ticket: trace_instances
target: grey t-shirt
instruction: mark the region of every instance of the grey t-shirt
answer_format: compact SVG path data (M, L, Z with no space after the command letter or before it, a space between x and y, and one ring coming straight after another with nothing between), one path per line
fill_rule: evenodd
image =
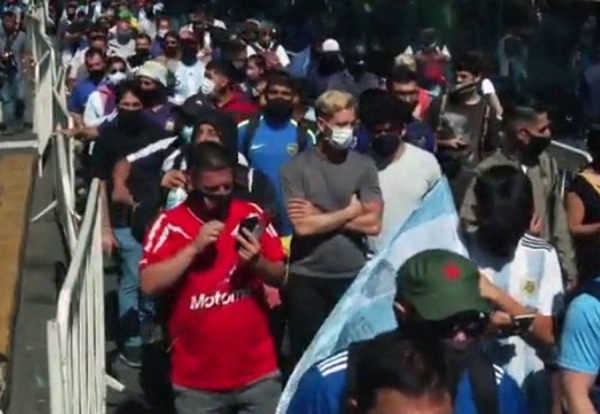
M351 150L343 163L335 164L326 159L315 147L301 153L295 157L281 169L282 188L286 203L292 198L299 198L309 201L324 212L332 212L343 209L349 205L352 196L356 194L363 203L381 200L381 193L376 166L371 159ZM354 278L365 264L366 258L366 240L365 235L339 229L332 232L309 236L293 236L289 270L291 274L321 278Z

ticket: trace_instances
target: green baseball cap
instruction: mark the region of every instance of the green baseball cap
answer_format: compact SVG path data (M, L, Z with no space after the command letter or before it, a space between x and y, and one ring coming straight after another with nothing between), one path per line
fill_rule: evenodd
M472 311L489 312L491 308L487 301L481 296L479 288L479 271L475 263L457 253L439 249L423 251L411 257L401 266L397 273L396 282L397 289L396 300L403 302L407 302L414 306L417 312L422 318L432 321L438 321L466 311Z

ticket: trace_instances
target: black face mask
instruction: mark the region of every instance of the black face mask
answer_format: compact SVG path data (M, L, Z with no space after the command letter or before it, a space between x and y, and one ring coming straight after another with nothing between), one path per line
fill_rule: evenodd
M373 140L371 145L374 152L382 157L386 158L392 156L396 152L399 147L401 142L400 138L397 134L391 133L376 136Z
M88 72L88 76L91 81L96 84L101 82L105 75L105 72L102 70L94 70Z
M125 110L121 109L118 113L117 122L121 128L127 131L134 131L140 128L142 121L142 110Z
M136 50L136 57L137 55L140 59L147 60L150 56L150 51L151 50L143 48L145 49L140 49Z
M190 203L194 210L199 209L200 216L209 216L213 219L222 220L226 218L233 195L232 194L218 195L205 193L200 190L192 190L188 196L188 203Z
M453 103L459 103L464 101L470 97L477 88L477 83L470 83L468 84L458 84L453 87L449 93L449 100Z
M264 110L264 114L268 121L280 124L288 121L291 117L293 108L291 102L284 99L277 98L275 99L271 99L267 101L267 104Z
M152 89L148 90L140 90L141 95L141 99L144 107L151 107L163 103L164 99L164 93L159 89Z
M523 149L524 162L529 162L534 163L538 161L540 155L549 147L551 143L551 139L547 137L543 137L534 135L529 132L530 138L529 143Z
M184 46L182 47L181 58L181 62L185 64L186 66L190 66L194 64L198 61L197 55L198 51L197 48L188 46Z
M362 63L351 63L347 65L347 68L350 73L353 77L360 78L366 71L366 65Z

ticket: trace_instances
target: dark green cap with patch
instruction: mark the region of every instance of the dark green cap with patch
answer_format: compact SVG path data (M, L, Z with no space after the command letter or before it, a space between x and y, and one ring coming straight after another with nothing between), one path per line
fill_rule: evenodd
M397 301L410 303L422 318L432 321L438 321L466 311L472 311L489 312L491 308L487 301L481 296L479 288L479 270L474 262L454 252L437 249L424 251L409 258L398 270L396 280L397 290L396 297Z

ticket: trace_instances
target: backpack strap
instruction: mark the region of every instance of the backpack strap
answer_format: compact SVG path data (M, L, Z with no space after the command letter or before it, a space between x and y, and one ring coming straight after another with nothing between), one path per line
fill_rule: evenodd
M469 360L467 367L468 376L472 391L474 405L479 414L500 414L498 399L498 386L496 380L496 375L493 364L485 359L479 352L475 352Z
M306 127L300 123L298 123L297 127L297 131L296 140L298 148L298 153L303 152L308 146L308 132Z
M258 128L260 124L261 117L252 117L245 126L244 135L242 139L242 153L250 164L250 151L252 142Z

